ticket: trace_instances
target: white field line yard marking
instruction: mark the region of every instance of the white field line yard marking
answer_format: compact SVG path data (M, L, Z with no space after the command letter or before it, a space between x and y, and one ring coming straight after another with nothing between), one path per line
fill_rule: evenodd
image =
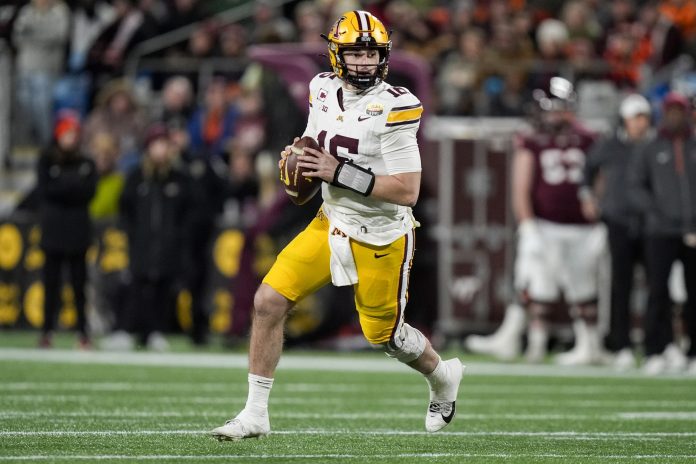
M247 370L247 354L159 353L84 352L69 350L49 350L5 348L0 350L0 361L21 361L53 363L124 365L207 368L234 368ZM406 366L393 360L376 356L330 356L320 355L314 356L286 353L281 359L278 369L297 370L331 371L382 372L412 374L412 370ZM580 377L646 378L637 370L621 373L607 367L570 367L549 365L512 364L476 362L469 364L465 375L509 376ZM694 381L696 377L676 374L661 376L652 380L669 379L682 379Z
M679 412L657 411L652 412L629 412L617 413L618 417L623 420L696 420L696 412Z
M642 407L663 408L696 409L696 400L619 400L612 398L588 400L571 398L563 400L563 407L588 407L605 408L618 406L625 407L638 408ZM243 403L244 398L232 396L224 397L190 396L160 396L154 397L140 398L143 402L162 404L193 404L230 406ZM20 394L10 393L0 395L0 405L15 402L32 402L36 403L59 402L71 402L86 403L93 400L89 394ZM464 397L459 400L465 406L508 407L512 405L543 407L555 409L559 407L559 401L553 398L547 399L508 399L468 398ZM271 405L316 405L316 399L304 396L292 397L278 395L270 400ZM421 406L426 403L424 398L380 398L379 402L383 405L408 406ZM322 405L335 405L354 404L358 401L363 401L355 398L323 398Z
M44 391L92 391L96 392L113 391L153 391L159 393L166 391L201 392L246 392L248 387L246 382L231 383L227 382L207 382L203 383L183 382L42 382L35 381L11 382L0 382L0 391L16 391L25 392L29 390ZM575 395L590 395L612 393L616 393L616 385L571 386L531 385L466 385L466 394L498 394L513 393L517 395L530 394ZM386 388L382 385L362 383L343 383L339 385L328 385L321 383L289 383L274 385L274 392L311 393L319 392L344 393L384 393L392 397L396 393L422 393L427 388L425 384L419 385L392 385ZM651 387L622 385L620 394L625 395L630 392L647 392ZM688 394L692 392L692 385L670 385L668 389L676 394ZM654 388L660 388L657 383Z
M498 436L503 437L532 437L558 439L559 438L584 440L589 439L608 439L617 440L679 438L696 438L696 432L586 432L564 431L542 432L502 431L461 432L453 431L442 433L443 436L480 437ZM208 435L210 431L194 430L116 430L86 431L64 430L42 431L5 431L0 431L0 436L19 437L50 436L131 436L166 435ZM306 429L302 430L289 430L273 431L272 435L303 435L326 436L346 435L377 436L432 436L432 433L421 431L381 430L366 431L338 429L334 430L323 430Z
M309 459L330 460L363 459L367 458L376 459L407 458L437 459L444 458L500 458L504 459L535 458L584 459L600 459L654 460L663 461L667 459L696 459L696 454L657 454L653 455L629 454L621 454L605 455L595 454L527 453L516 453L512 454L500 453L451 453L406 453L383 454L262 454L242 455L238 454L204 455L43 455L21 456L0 456L0 461L31 461L48 460L52 461L73 460L87 460L91 461L110 460L182 460L186 461L227 460L263 460L272 459L305 460Z
M108 391L153 391L158 393L165 391L228 392L243 392L245 396L248 387L245 379L237 383L221 382L134 382L28 382L0 382L0 391L15 391L25 392L29 390L41 391L66 390L103 392ZM688 395L694 393L694 386L687 384L674 384L667 386L657 384L648 386L621 385L621 391L617 393L615 384L603 385L577 385L560 387L556 385L465 385L467 394L484 394L498 395L513 393L518 396L545 394L558 396L607 394L608 393L624 396L630 393L643 393L652 388L664 394L666 389L676 395ZM379 383L359 382L349 383L343 382L339 385L329 385L322 383L288 382L274 385L274 392L306 393L367 393L374 394L383 393L392 396L396 393L422 393L426 388L425 383L417 385L390 385L388 389Z
M696 412L672 412L661 411L657 412L645 412L594 414L530 414L526 413L516 414L485 413L477 414L458 413L457 418L467 420L516 420L535 421L564 420L587 420L632 421L657 420L696 421ZM61 418L65 418L60 422L76 422L72 418L83 418L87 417L110 418L114 420L124 420L136 418L214 418L220 416L220 411L118 411L70 411L66 412L48 411L11 411L0 411L0 420L20 418L50 418L54 422ZM313 413L291 412L275 412L271 415L275 418L306 419L336 419L347 420L384 419L386 411L373 413ZM390 411L387 415L391 418L406 419L422 419L422 413L395 413Z
M0 392L53 391L106 392L134 391L141 392L181 392L187 394L193 391L200 393L211 392L247 393L247 382L231 383L221 382L217 383L209 382L199 383L189 382L29 382L0 382ZM616 385L568 386L561 387L550 385L465 385L467 395L501 395L513 393L517 396L534 395L572 396L606 394L619 394L623 397L629 393L646 393L651 387L621 386L621 391L616 393ZM375 395L382 393L393 397L394 393L410 394L420 394L427 388L425 384L419 385L392 385L387 389L382 384L362 382L350 383L343 382L339 385L328 385L321 383L300 383L275 384L274 392L291 393L368 393ZM667 387L656 384L654 388L664 395L666 387L673 395L688 395L694 392L693 385L671 385Z
M405 453L383 454L262 454L242 455L238 454L204 455L44 455L22 456L0 456L0 461L30 461L49 460L53 461L72 460L87 460L91 461L110 460L179 460L190 461L223 460L263 460L272 459L305 460L309 459L330 460L363 459L367 458L376 459L407 458L435 459L446 458L500 458L504 459L535 458L584 459L616 459L639 460L691 459L696 458L696 454L674 454L666 455L662 454L648 455L615 454L611 455L590 454L532 453L516 453L512 454L500 453L451 453Z

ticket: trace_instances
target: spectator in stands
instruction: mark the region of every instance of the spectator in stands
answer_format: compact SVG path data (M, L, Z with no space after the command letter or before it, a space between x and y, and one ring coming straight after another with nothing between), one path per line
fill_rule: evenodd
M503 20L493 25L493 34L484 52L482 66L484 114L495 116L520 116L524 114L524 105L530 98L524 91L527 80L527 72L534 55L533 45L524 37L515 36L515 30L510 22Z
M652 73L658 71L683 53L684 49L684 41L682 33L668 17L662 14L659 9L658 0L650 0L641 7L639 13L639 19L637 25L637 33L641 42L641 48L648 50L648 64ZM650 76L640 76L643 78Z
M296 5L294 12L294 17L298 32L298 41L304 43L323 43L321 36L325 28L325 22L320 10L316 3L311 1L302 1Z
M88 150L88 156L94 161L98 177L95 194L89 206L91 218L96 221L113 220L117 218L118 212L118 205L125 179L123 173L117 169L117 162L119 158L119 148L116 140L109 132L99 132L93 137Z
M651 127L651 108L648 100L638 94L631 94L622 101L620 108L622 123L613 134L597 143L590 152L585 168L583 184L580 194L584 215L590 222L601 218L607 227L609 248L611 256L611 282L610 331L607 337L607 347L616 354L614 364L617 369L624 370L637 366L630 337L631 323L631 298L635 268L642 259L643 240L641 216L631 205L628 195L627 173L638 152L655 137L655 132Z
M171 121L178 121L182 120L187 121L191 116L193 110L194 100L194 94L192 85L189 79L183 76L178 75L169 78L165 83L161 95L161 100L153 105L155 108L152 120L157 121L167 124Z
M589 39L593 44L597 42L601 35L601 30L597 19L586 3L581 0L573 0L564 3L561 18L567 28L570 43L577 39Z
M88 156L94 161L98 177L95 194L89 206L89 211L97 233L98 253L96 261L89 269L89 279L93 289L92 295L96 319L113 331L124 330L127 298L126 269L127 265L126 254L127 244L122 232L116 229L119 211L119 204L125 181L125 175L116 168L119 157L119 147L116 139L109 132L100 132L94 136L87 152Z
M116 16L109 26L105 28L93 44L88 53L87 62L88 69L92 72L95 85L99 86L104 82L118 76L122 73L125 59L130 51L139 43L158 34L158 26L155 18L140 9L134 0L114 0L113 4L116 12Z
M39 146L48 146L52 137L53 115L53 88L64 66L64 52L68 39L70 20L70 11L62 0L33 0L21 9L13 27L13 43L17 47L16 68L17 102L18 115L16 119L18 132L22 133L25 142L38 141Z
M82 117L86 115L90 107L93 94L91 76L87 69L87 60L90 49L103 30L114 20L116 11L107 0L76 0L72 5L72 19L67 63L69 72L62 76L55 90L56 107L61 108L70 108L78 111Z
M254 3L253 28L250 35L250 41L253 43L267 43L290 42L294 41L297 35L294 24L289 20L281 15L279 9L274 3L267 0L259 0Z
M139 108L130 85L126 80L115 80L104 86L97 97L96 105L87 118L82 139L83 149L87 150L96 134L104 132L111 134L116 140L120 151L118 161L119 169L125 170L137 163L137 159L139 155L139 148L143 139L143 129L146 125L147 120L144 114Z
M669 276L674 262L678 260L683 264L687 295L684 311L691 340L696 340L696 187L696 159L693 155L696 151L696 142L690 126L690 102L682 95L672 92L666 96L663 105L663 121L659 130L659 136L640 151L629 173L629 184L632 200L645 216L645 258L649 288L648 303L645 316L645 373L655 375L667 370L683 370L687 360L678 346L674 343L672 305L668 285ZM696 344L692 342L687 355L691 360L690 369L696 374Z
M63 266L68 265L77 316L78 343L80 348L87 349L91 347L85 311L85 297L86 267L85 254L91 240L91 226L88 211L88 205L95 191L96 175L94 164L79 151L80 122L74 114L64 114L59 117L54 131L55 141L42 154L37 166L37 191L40 211L41 245L45 255L43 270L43 280L45 292L44 321L39 347L49 348L52 344L52 336L61 304Z
M229 100L227 94L228 84L223 78L215 78L205 90L205 100L203 105L197 109L190 120L189 127L191 149L193 153L208 157L213 156L222 157L227 143L235 134L235 125L238 118L238 110Z
M469 28L459 35L457 49L446 56L438 76L437 87L440 111L449 115L474 115L477 107L476 97L480 87L481 62L485 43L485 34L482 30L475 28Z
M396 0L388 3L385 12L385 19L391 24L395 25L394 39L398 44L394 46L419 55L423 58L429 61L439 57L446 47L451 45L445 41L440 42L435 25L428 21L414 5L407 1L403 0Z
M247 33L244 27L238 24L232 24L221 28L219 36L219 45L220 55L225 58L238 59L242 59L246 58L247 40L246 35Z
M191 295L192 328L189 334L194 345L203 346L208 343L209 311L205 299L206 284L209 278L211 246L216 230L216 220L221 211L227 192L227 167L219 157L206 157L189 151L189 138L185 120L169 120L168 127L173 146L182 161L190 179L191 208L190 219L190 235L187 243L188 247L187 256L190 258L185 267L186 285Z
M11 150L11 114L13 95L12 83L14 70L14 51L11 38L13 25L20 9L20 0L15 0L12 2L6 2L0 8L0 172L10 167L11 162L10 158Z
M168 32L201 20L205 17L205 13L202 0L167 0L169 14L168 15L162 26L162 32Z
M595 6L589 5L589 8L594 9L594 16L599 24L601 36L596 43L597 51L600 55L605 51L607 38L612 34L619 30L625 30L636 22L636 2L633 0L616 0L611 2L602 2Z
M624 28L616 31L608 37L606 49L603 57L608 65L608 78L619 88L625 88L632 89L636 88L640 78L641 65L646 61L647 55L639 47L638 39L632 34L630 29Z
M116 12L113 6L107 0L78 0L73 4L70 43L70 47L68 57L68 67L71 72L80 72L85 69L89 52L92 46L104 29L114 21Z
M662 0L660 6L660 12L674 23L680 30L691 48L695 45L696 39L696 4L691 0Z
M529 78L529 85L531 89L548 87L549 80L558 73L558 69L565 61L567 57L567 49L569 41L569 34L567 28L563 22L556 19L549 18L541 22L537 28L536 33L536 43L538 50L538 59L532 72Z
M129 266L131 277L131 303L129 307L128 330L137 336L137 343L157 351L168 350L168 343L163 334L173 316L176 280L182 273L190 230L191 196L189 176L177 168L176 161L177 150L172 144L167 128L161 124L155 124L148 129L142 163L128 174L120 202L121 218L129 240ZM132 344L123 348L132 348Z
M190 56L198 59L211 57L216 54L216 41L218 29L218 25L213 21L209 21L199 24L190 35L187 47L187 51Z
M229 82L237 82L241 80L247 68L248 63L247 50L247 31L241 24L232 24L220 28L218 48L219 57L223 59L228 67L218 72L217 75L224 78Z

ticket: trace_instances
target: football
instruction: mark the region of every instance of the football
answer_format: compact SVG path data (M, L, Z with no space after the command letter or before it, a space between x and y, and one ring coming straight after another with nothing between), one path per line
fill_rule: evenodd
M306 177L301 174L308 170L298 166L298 155L302 154L305 147L321 150L318 144L312 137L306 136L301 138L291 146L291 153L285 158L281 160L280 169L280 178L284 185L286 192L294 204L301 205L310 200L316 193L320 187L322 181L318 179Z

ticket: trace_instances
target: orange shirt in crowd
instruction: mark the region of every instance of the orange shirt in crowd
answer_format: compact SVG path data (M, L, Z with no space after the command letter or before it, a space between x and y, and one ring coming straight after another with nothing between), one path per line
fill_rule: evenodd
M664 0L660 6L660 12L667 17L680 29L684 36L688 41L696 39L696 1L692 0Z

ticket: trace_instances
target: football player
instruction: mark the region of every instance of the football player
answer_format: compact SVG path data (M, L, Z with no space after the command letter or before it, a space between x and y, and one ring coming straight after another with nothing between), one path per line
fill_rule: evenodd
M488 337L468 337L466 344L470 350L509 359L519 355L520 339L526 326L528 336L527 361L540 362L546 355L548 336L547 320L551 305L562 297L571 306L574 318L575 345L572 350L558 356L557 362L566 365L592 364L602 360L601 342L596 324L597 320L598 269L605 246L605 233L602 226L589 222L582 212L579 191L587 151L594 141L594 136L577 123L574 112L575 95L572 83L560 77L552 77L547 91L538 89L534 92L537 112L535 132L518 139L513 163L512 194L513 208L519 225L517 254L515 268L515 286L526 309L528 323L525 325L525 315L518 305L509 305L502 325L496 333Z
M300 300L328 283L353 286L356 306L363 334L372 346L423 374L431 390L425 421L426 431L435 432L446 426L452 420L463 367L458 359L442 360L422 333L404 322L404 311L408 296L409 275L414 252L414 230L417 224L410 211L418 198L422 166L416 136L423 110L420 101L405 88L386 84L391 43L388 32L380 20L366 11L348 11L339 18L326 37L332 72L319 73L310 83L310 113L304 135L317 139L322 150L306 148L299 165L309 169L307 176L322 180L323 204L315 218L280 254L256 293L249 356L249 391L246 406L235 418L211 432L216 438L230 440L267 435L271 430L267 408L274 372L282 351L283 327L288 311ZM291 149L288 145L280 156L287 157Z

